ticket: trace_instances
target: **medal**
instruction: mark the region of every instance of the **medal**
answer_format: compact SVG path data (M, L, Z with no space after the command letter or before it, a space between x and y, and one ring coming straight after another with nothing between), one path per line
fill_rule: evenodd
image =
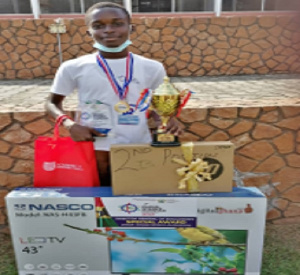
M122 87L120 86L115 77L111 69L105 59L99 54L97 56L97 62L98 64L102 69L106 75L114 91L119 98L120 100L114 107L115 111L116 111L121 114L124 114L130 110L130 106L126 101L126 97L128 93L129 89L129 85L132 80L133 72L133 57L131 53L129 53L126 59L126 74L124 82Z
M115 103L114 108L117 112L122 114L128 112L130 110L130 106L126 101L123 100L119 101L116 105Z

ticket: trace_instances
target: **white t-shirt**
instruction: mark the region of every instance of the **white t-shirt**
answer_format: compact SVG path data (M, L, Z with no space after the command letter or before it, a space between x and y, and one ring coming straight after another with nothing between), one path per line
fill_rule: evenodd
M148 128L147 120L145 112L136 111L135 113L139 118L139 123L136 125L122 125L118 124L118 118L119 114L114 110L114 105L120 101L118 96L113 89L105 73L97 63L96 58L97 52L64 62L58 70L55 76L53 84L51 88L51 92L57 94L67 96L77 89L78 95L79 105L91 101L97 100L110 106L113 124L113 128L107 137L97 137L94 146L96 150L101 150L110 151L110 144L143 143L149 143L151 140L150 132ZM133 76L126 99L129 104L136 104L140 96L142 90L146 88L155 89L161 84L166 73L163 66L160 62L156 61L134 54L133 55ZM126 74L126 57L119 59L106 59L107 62L120 86L123 86L124 79Z

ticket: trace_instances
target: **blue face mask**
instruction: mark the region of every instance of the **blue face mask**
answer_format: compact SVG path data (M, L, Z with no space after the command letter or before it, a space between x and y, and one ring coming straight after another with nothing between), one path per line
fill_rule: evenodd
M130 45L133 43L129 40L125 41L124 43L117 47L107 47L97 42L94 43L93 47L99 50L104 52L115 53L121 52Z

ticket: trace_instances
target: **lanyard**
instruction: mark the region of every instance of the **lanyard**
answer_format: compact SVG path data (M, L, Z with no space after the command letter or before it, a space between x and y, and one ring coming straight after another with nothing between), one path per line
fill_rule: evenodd
M120 86L107 62L104 57L99 54L97 56L97 62L100 68L103 70L107 77L113 89L116 94L121 99L119 100L124 100L126 97L128 93L129 89L129 84L131 83L133 75L133 57L131 53L129 53L126 59L126 74L124 82L122 87Z

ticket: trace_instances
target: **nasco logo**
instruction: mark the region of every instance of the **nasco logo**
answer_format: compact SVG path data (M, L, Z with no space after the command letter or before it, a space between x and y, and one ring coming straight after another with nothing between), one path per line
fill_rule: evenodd
M226 208L222 207L208 208L199 208L198 211L199 214L249 214L253 212L253 208L252 208L251 204L245 204L247 205L243 208Z
M39 211L47 211L51 210L58 211L73 210L71 211L88 210L93 210L94 208L93 204L27 204L29 205L23 204L14 204L14 207L15 211L34 211L32 210Z

